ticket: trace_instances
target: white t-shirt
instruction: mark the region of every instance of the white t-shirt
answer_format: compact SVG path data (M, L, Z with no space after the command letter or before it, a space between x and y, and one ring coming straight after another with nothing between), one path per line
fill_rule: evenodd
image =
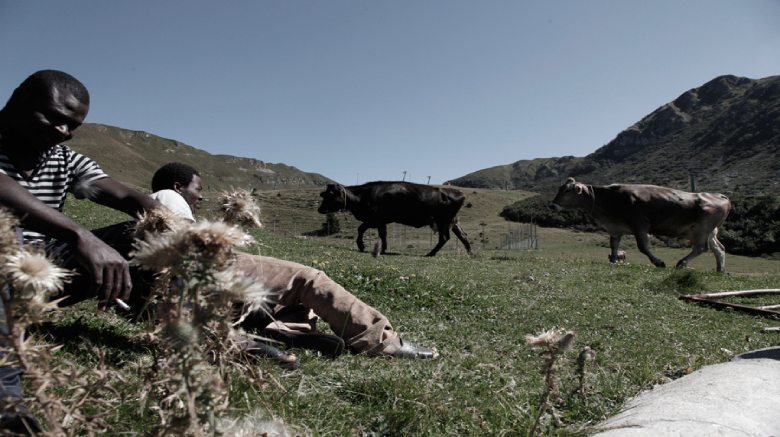
M190 221L195 222L195 221L191 208L184 198L180 194L173 190L169 189L163 189L152 194L149 196L156 200L172 212Z

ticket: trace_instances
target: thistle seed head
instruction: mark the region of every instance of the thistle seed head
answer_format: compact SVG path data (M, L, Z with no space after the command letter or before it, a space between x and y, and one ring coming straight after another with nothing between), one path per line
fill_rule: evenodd
M170 231L188 222L166 208L156 208L141 215L135 225L134 230L135 239L149 239L148 234L155 235Z
M179 320L173 321L165 326L164 333L165 338L170 342L173 347L179 350L185 349L189 346L193 346L197 344L198 340L198 330L188 321L180 319Z
M549 349L557 352L561 352L567 349L572 343L576 333L572 331L568 331L558 328L554 328L536 335L526 335L525 339L528 344Z
M2 270L3 274L10 282L14 286L16 295L24 299L31 300L36 303L42 304L46 302L50 296L62 290L65 282L69 280L72 275L70 271L55 265L42 253L23 248L6 256Z
M240 189L233 189L230 191L223 191L219 196L220 209L223 213L223 219L228 223L260 228L262 224L259 219L261 210L248 191Z
M131 254L133 258L131 262L144 268L158 271L169 267L174 268L181 267L182 261L188 260L196 261L203 265L210 265L216 270L222 269L230 260L235 246L243 246L253 241L252 237L235 227L222 222L202 221L194 224L186 223L147 241L137 241L135 249Z

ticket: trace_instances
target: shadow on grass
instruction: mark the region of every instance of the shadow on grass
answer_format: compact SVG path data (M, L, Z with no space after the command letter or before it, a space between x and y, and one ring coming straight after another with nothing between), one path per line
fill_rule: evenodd
M666 277L659 281L648 281L645 286L651 291L655 293L660 293L673 295L677 296L699 292L703 290L705 286L702 273L691 269L674 269Z
M148 354L153 346L142 340L132 338L100 327L92 326L79 317L79 318L65 325L52 322L46 322L30 327L30 333L42 337L48 342L56 344L62 344L65 351L82 355L93 348L100 348L106 352L106 362L112 366L121 367L131 358L140 355Z

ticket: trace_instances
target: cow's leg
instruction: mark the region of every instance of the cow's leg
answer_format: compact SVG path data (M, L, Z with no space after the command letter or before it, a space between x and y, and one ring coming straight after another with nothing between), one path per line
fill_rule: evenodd
M706 239L698 239L701 241L694 241L692 245L692 251L677 263L676 268L682 268L687 266L688 262L708 249L712 251L716 259L716 270L719 272L724 272L725 248L717 239L717 229L714 229L707 237Z
M378 233L381 243L381 254L385 254L387 249L387 228L386 224L381 224L383 225L378 226Z
M365 247L363 240L363 238L365 231L370 227L365 223L363 223L359 226L358 231L358 235L356 241L359 251L362 252L364 251Z
M649 240L647 232L638 232L634 234L636 240L638 249L642 253L646 255L653 264L657 267L663 268L666 267L664 262L652 254L649 248Z
M452 231L455 235L464 245L467 251L467 253L471 254L471 247L469 242L467 238L467 235L462 229L457 222L453 222L452 227L451 226Z
M609 259L610 263L617 263L618 259L619 244L621 240L622 235L610 235L610 245L611 253Z
M683 268L687 266L688 262L699 255L707 250L707 245L706 241L702 242L698 241L694 241L692 244L692 249L690 253L683 258L678 261L675 268Z
M437 223L438 233L439 231L439 237L437 245L425 256L431 257L436 255L436 254L450 238L448 224L443 224Z
M691 252L679 261L676 265L677 268L683 268L687 266L688 262L702 253L714 247L710 242L712 238L712 232L708 235L700 235L700 232L694 232L690 240L691 244Z
M717 238L718 230L716 227L710 234L708 244L709 242L710 249L713 253L716 259L716 270L719 272L725 272L725 248L721 242Z

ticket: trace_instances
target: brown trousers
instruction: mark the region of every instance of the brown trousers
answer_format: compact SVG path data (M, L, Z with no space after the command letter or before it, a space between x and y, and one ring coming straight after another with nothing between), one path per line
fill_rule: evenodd
M347 346L352 352L374 354L380 351L397 337L387 318L377 310L363 302L319 270L299 264L270 257L248 254L239 252L236 257L236 267L265 285L280 305L287 307L301 306L311 310L328 324L333 332L344 340Z

